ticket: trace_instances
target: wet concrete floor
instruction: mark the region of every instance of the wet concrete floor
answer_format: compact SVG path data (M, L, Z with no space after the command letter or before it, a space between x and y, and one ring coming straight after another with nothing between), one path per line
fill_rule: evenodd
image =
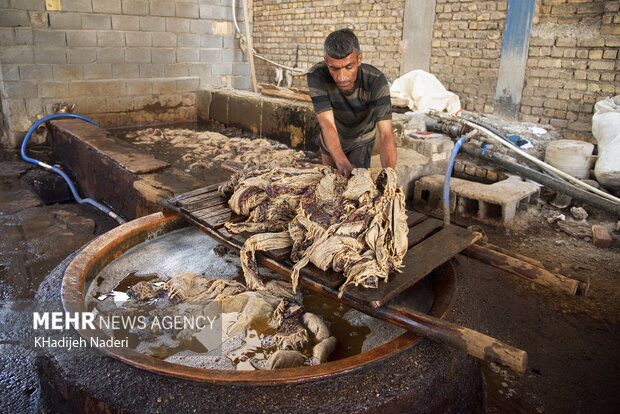
M488 412L531 413L616 413L620 404L620 354L616 351L620 336L620 317L615 306L606 305L603 293L611 284L594 285L594 296L590 298L568 297L516 279L507 273L460 256L456 259L459 278L457 301L447 319L490 335L529 352L528 370L520 376L483 362L480 374L484 382L484 410ZM17 151L0 150L0 295L5 305L0 313L0 370L0 412L22 413L35 412L39 409L39 382L34 368L36 355L14 338L16 333L11 331L11 315L6 310L6 302L32 299L43 278L57 265L80 246L117 224L91 207L71 203L46 205L35 189L34 181L43 179L38 168L20 161ZM599 253L604 262L584 264L580 271L611 280L614 274L618 276L617 246L615 251ZM453 407L452 412L469 412L471 408ZM576 244L576 252L590 248Z

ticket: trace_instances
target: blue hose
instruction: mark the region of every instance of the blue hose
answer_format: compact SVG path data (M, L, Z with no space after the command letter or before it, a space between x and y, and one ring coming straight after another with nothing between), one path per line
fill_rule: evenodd
M447 227L450 223L450 204L449 200L450 194L450 178L452 174L455 159L461 146L467 139L464 135L463 137L459 138L452 149L448 166L445 177L443 191L443 197L444 219L444 227Z
M60 113L47 116L36 122L28 131L23 141L21 148L21 156L25 161L39 166L52 171L60 175L67 183L76 201L80 204L89 204L103 212L121 224L126 222L123 218L119 216L107 207L89 198L81 198L78 193L73 183L64 171L56 167L47 164L41 161L31 158L26 155L26 149L27 143L32 133L43 123L49 120L64 117L69 117L81 119L97 126L99 125L91 120L83 116L69 113Z

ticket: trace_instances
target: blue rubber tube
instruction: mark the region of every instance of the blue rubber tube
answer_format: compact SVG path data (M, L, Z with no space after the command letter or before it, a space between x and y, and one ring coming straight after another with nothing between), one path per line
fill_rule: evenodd
M449 200L450 194L450 178L452 174L455 159L462 144L466 141L466 137L462 136L464 137L459 138L452 149L448 166L445 177L443 191L443 198L444 220L444 228L450 224L450 204Z
M103 212L112 218L120 224L127 222L123 218L119 216L107 207L89 198L81 198L78 193L73 183L63 170L27 156L26 153L26 149L27 143L32 133L43 123L49 120L63 117L66 118L68 117L81 119L97 126L98 124L84 116L68 113L50 115L39 120L29 129L23 141L21 148L21 156L25 161L36 165L59 174L67 183L76 201L80 204L89 204Z

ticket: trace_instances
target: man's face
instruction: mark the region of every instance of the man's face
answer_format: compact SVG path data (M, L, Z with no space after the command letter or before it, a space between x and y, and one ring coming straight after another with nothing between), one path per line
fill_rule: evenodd
M353 91L356 82L358 69L362 61L362 52L358 56L355 50L351 54L342 59L335 59L327 55L324 58L331 75L340 90L345 93L349 93Z

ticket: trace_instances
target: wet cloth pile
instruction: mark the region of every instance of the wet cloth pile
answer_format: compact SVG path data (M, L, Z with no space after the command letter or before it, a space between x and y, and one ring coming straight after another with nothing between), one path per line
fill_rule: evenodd
M255 258L255 252L291 247L291 259L295 264L291 275L294 290L297 286L300 270L310 262L322 270L332 269L343 274L345 280L341 287L340 296L344 287L351 284L374 288L392 272L397 271L407 250L407 228L403 189L397 186L396 173L391 168L383 169L374 179L367 169L354 169L349 179L335 173L328 166L305 169L284 168L248 171L235 175L220 191L230 195L229 206L235 213L248 216L246 222L225 224L232 233L257 232L247 240L241 251L241 261L247 287L256 290L264 289Z
M188 151L180 157L184 162L189 163L189 170L206 169L215 166L224 161L230 161L243 165L247 168L265 168L274 165L284 165L300 167L307 167L312 163L303 151L294 150L283 144L276 141L262 138L228 137L217 132L209 131L194 131L189 129L155 128L148 128L127 133L125 136L136 144L141 145L168 144Z
M185 316L197 321L200 317L221 317L222 334L220 343L208 328L190 324L173 328L159 329L138 333L142 340L137 347L138 351L148 355L156 355L162 348L181 349L196 341L205 345L207 353L197 353L190 351L182 351L166 358L167 361L188 365L220 369L276 369L324 363L334 350L337 342L319 316L305 311L300 294L293 293L291 283L272 279L264 285L262 290L247 290L243 284L233 280L215 279L192 273L178 273L162 285L144 281L131 286L129 293L135 302L131 307L137 310L144 301L149 310L149 318ZM160 306L153 306L153 300L158 300ZM205 342L205 331L209 340ZM218 353L227 357L221 359Z

